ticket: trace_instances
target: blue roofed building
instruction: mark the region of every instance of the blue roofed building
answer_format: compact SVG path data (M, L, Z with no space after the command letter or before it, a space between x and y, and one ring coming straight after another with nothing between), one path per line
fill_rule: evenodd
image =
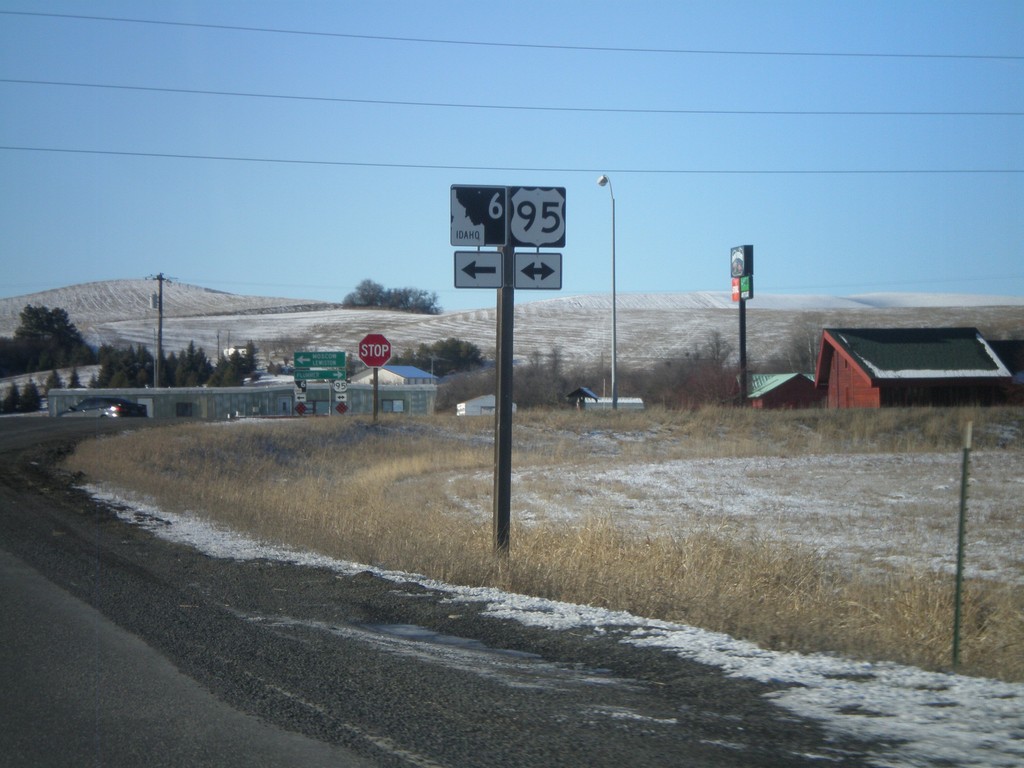
M437 377L432 374L414 366L404 365L388 365L378 369L378 382L379 386L396 385L437 385ZM373 382L373 369L368 368L350 377L351 383L360 383Z

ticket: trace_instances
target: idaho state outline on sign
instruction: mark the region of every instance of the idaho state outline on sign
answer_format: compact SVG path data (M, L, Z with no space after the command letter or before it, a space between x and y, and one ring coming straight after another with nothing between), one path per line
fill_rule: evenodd
M451 191L451 245L502 246L507 245L507 233L505 219L505 208L507 201L507 190L503 187L466 187L452 186Z
M511 241L514 246L529 247L565 247L565 188L513 187L509 189L509 203L511 207Z

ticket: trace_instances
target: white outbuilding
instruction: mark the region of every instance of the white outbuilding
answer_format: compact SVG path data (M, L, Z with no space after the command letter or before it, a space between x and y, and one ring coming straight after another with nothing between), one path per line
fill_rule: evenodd
M482 396L457 404L457 416L465 416L494 415L496 408L496 396L492 394ZM516 410L516 406L513 402L512 409L514 413Z

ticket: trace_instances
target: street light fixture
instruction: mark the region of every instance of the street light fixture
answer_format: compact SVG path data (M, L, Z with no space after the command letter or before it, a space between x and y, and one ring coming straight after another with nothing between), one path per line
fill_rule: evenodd
M617 368L617 332L616 287L615 206L615 199L611 181L607 175L600 175L597 180L597 184L602 187L608 186L611 198L611 289L612 311L612 350L611 373L612 408L617 411L618 405Z

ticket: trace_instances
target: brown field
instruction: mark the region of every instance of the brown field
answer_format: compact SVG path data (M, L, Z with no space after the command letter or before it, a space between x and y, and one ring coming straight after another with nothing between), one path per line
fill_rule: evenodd
M423 574L453 584L478 585L621 610L728 633L774 649L831 652L862 659L891 660L936 670L950 667L954 579L929 550L913 551L914 541L947 540L954 551L963 426L973 422L978 470L969 495L970 539L986 559L985 542L997 543L998 568L975 562L966 583L960 672L1017 681L1024 680L1024 511L1020 493L1024 464L1024 408L766 412L713 408L691 412L519 412L515 422L512 547L508 558L493 553L491 528L493 424L490 419L389 417L377 422L345 418L179 425L161 430L159 441L150 430L84 443L68 461L71 469L177 512L189 511L256 537L354 562ZM717 467L739 467L769 495L724 502L713 483ZM653 485L647 472L687 469L686 491ZM812 515L806 497L820 487L830 501Z

